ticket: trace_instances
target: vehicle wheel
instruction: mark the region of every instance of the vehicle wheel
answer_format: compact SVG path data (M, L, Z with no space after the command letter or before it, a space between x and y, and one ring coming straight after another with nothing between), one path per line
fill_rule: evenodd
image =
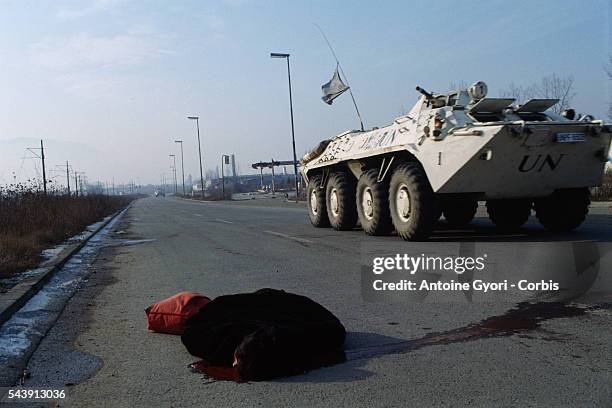
M436 221L436 217L439 213L434 194L424 171L418 163L405 163L396 167L390 180L389 187L389 195L390 211L393 225L399 236L406 240L425 240L433 230Z
M390 233L392 228L388 202L389 186L385 181L377 182L379 172L376 168L363 173L359 179L357 186L356 203L359 221L365 233L369 235L385 235Z
M325 189L321 185L321 176L317 175L310 178L307 187L307 205L309 218L313 226L320 228L328 227L330 226L326 208Z
M558 190L550 196L542 199L536 200L534 206L536 211L536 215L542 225L547 229L553 231L571 231L578 227L584 220L586 216L590 202L590 194L588 188L578 189Z
M458 227L462 227L470 223L473 219L477 211L478 203L476 200L468 199L450 199L444 201L442 205L443 213L447 223L450 225Z
M348 230L354 228L357 221L357 217L356 202L355 198L356 194L356 183L352 175L344 172L337 172L331 174L327 183L326 194L326 206L330 225L337 230Z
M521 227L528 219L531 213L531 209L532 205L530 200L518 199L509 199L507 200L491 200L487 201L487 211L490 219L496 226L504 230L515 230Z

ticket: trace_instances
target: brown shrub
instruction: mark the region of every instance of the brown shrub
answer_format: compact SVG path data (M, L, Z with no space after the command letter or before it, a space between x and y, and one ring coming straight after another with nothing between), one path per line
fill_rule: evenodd
M603 178L602 185L599 187L593 188L591 192L593 201L612 201L612 169L606 172Z
M0 277L5 277L19 271L34 267L42 261L41 250L59 244L68 238L82 232L89 225L94 223L124 207L131 200L127 197L116 197L97 195L74 197L55 195L45 195L41 193L20 189L0 190Z

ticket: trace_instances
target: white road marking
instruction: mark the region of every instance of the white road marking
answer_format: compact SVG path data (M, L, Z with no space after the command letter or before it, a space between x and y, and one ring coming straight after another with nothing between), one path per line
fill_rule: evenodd
M217 218L214 220L216 221L229 224L233 224L233 222Z
M202 214L194 213L193 215L200 217L204 217L203 216Z
M503 234L505 235L466 235L467 238L472 239L485 239L489 238L490 239L494 238L496 239L519 238L523 238L529 236L526 234L507 234L509 235ZM432 239L456 239L461 237L456 235L437 235L429 237Z
M263 231L263 232L280 237L292 240L303 243L313 243L313 241L306 239L292 236L278 232L266 230Z

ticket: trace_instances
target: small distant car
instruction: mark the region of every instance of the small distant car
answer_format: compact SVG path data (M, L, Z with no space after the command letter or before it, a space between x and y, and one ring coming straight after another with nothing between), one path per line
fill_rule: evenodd
M162 190L156 190L154 193L155 197L165 197L165 192Z

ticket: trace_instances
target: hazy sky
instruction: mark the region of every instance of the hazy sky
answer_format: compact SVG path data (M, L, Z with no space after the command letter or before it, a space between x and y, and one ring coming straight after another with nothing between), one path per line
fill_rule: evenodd
M321 102L321 85L330 79L336 64L313 23L321 25L334 45L350 81L367 127L385 125L416 101L415 84L436 91L445 91L452 82L486 80L492 96L510 83L529 84L551 73L574 76L577 94L574 104L578 111L603 117L607 109L608 89L604 68L609 48L609 5L608 1L456 1L267 1L245 0L160 1L96 0L67 1L0 0L0 183L35 175L35 161L26 158L25 149L45 138L50 169L69 160L77 170L87 172L89 179L157 182L162 172L170 173L170 153L180 154L173 139L185 139L185 173L198 174L195 122L186 120L186 115L199 115L205 169L218 165L221 154L235 153L241 173L250 172L250 162L272 159L291 160L291 146L286 67L283 60L270 59L269 52L291 52L297 150L299 156L322 139L358 125L349 96L344 94L331 107Z

